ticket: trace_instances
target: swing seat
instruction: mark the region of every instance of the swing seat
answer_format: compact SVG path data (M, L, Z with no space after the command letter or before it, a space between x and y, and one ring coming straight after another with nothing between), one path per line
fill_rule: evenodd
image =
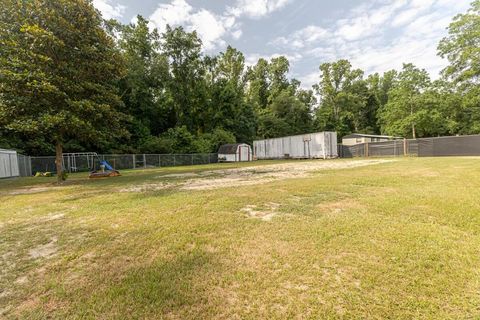
M95 171L90 173L89 178L105 178L112 177L121 176L120 172L116 170L113 170L109 171L99 172Z

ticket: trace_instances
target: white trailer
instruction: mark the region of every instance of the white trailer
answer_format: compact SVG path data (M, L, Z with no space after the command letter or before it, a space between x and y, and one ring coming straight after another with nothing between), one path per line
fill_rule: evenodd
M20 175L18 161L17 152L13 150L0 149L0 178L4 178L17 177Z
M336 132L320 132L314 133L277 138L254 141L254 155L256 159L286 159L290 158L303 159L325 159L338 157L337 142L337 136Z

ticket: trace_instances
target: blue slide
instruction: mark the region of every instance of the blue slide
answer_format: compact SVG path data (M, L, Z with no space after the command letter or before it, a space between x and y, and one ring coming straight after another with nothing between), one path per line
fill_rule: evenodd
M105 166L106 169L110 171L113 171L114 170L110 164L105 160L101 160L103 161L100 161L100 164Z

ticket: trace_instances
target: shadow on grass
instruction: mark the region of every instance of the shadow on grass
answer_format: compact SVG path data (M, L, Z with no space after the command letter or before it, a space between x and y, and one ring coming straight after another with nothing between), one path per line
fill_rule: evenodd
M185 252L170 260L157 260L148 266L132 269L123 274L120 281L107 282L107 289L94 294L84 303L78 306L80 310L76 310L76 314L82 314L82 317L106 317L121 314L130 318L162 318L168 314L179 315L183 309L189 309L195 305L199 306L206 303L209 298L206 294L209 290L209 286L207 274L215 270L221 270L213 254L199 250L189 252Z

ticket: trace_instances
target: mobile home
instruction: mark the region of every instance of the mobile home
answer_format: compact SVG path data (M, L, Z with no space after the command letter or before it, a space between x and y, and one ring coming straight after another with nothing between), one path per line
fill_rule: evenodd
M286 159L290 158L303 159L320 159L335 158L338 156L337 143L337 136L336 132L319 132L314 133L261 140L254 141L254 155L256 159Z
M383 142L393 140L404 139L400 137L389 136L383 135L375 135L356 133L354 133L349 135L342 137L342 145L347 146L351 146L359 144L375 142Z

